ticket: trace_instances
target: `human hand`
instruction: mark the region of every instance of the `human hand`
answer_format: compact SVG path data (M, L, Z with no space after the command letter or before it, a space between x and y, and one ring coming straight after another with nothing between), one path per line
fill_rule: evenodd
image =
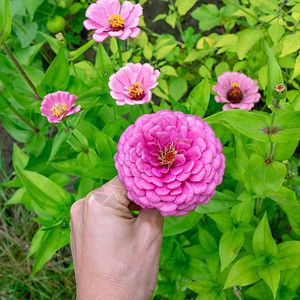
M128 192L117 176L109 182L88 194L85 198L76 201L71 208L71 245L77 288L77 300L85 299L92 300L98 299L131 300L148 299L152 296L157 280L162 239L163 217L156 209L141 210L138 216L134 217L130 212L129 206L130 202L126 196Z

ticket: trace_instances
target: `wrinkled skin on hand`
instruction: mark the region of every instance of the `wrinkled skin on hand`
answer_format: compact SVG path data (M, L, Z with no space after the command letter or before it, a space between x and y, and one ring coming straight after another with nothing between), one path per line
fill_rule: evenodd
M137 217L133 216L128 207L130 203L127 197L127 192L123 184L116 177L109 182L88 194L85 198L81 199L74 203L71 209L71 244L77 288L77 299L116 299L129 300L150 299L154 291L158 275L160 254L162 239L163 218L156 209L141 210Z

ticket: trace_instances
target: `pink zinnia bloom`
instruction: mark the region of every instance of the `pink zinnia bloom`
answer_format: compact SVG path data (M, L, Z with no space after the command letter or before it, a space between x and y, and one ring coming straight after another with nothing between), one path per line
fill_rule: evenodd
M260 95L258 92L259 88L257 85L257 81L253 80L242 73L234 72L226 72L218 77L217 85L213 86L213 91L218 94L215 98L215 102L227 103L223 106L223 110L226 110L236 108L249 111L253 108L255 102L258 102L260 99Z
M191 210L195 209L198 204L207 204L214 195L216 186L222 182L225 165L225 156L221 153L222 147L219 139L215 137L214 133L210 126L199 117L178 112L172 112L168 110L163 110L156 113L143 115L136 120L135 124L129 126L121 136L117 147L118 151L115 156L115 165L118 172L120 181L124 184L128 191L128 198L145 209L157 208L163 216L180 216L185 215Z
M110 76L109 81L109 86L112 91L110 93L112 97L116 100L116 104L119 105L129 104L130 105L141 104L146 103L150 101L152 96L151 89L158 85L157 79L160 73L158 70L154 70L152 66L146 63L142 65L139 63L135 64L129 63L125 66L118 70L118 72Z
M41 108L42 116L46 116L49 122L54 123L58 123L59 121L60 123L63 118L78 112L80 110L81 106L79 105L76 107L72 109L72 107L76 104L74 103L77 99L76 95L71 94L71 95L67 92L58 91L54 93L51 93L45 96L44 99L41 104Z
M95 33L93 35L93 39L98 42L102 42L105 38L109 36L116 37L122 40L124 40L130 37L135 38L140 34L140 30L137 26L139 25L140 19L139 17L143 14L143 7L139 4L135 5L128 1L123 2L122 6L120 11L120 5L119 0L99 0L95 3L92 3L88 8L86 12L86 17L90 19L84 21L83 24L87 30L96 29Z

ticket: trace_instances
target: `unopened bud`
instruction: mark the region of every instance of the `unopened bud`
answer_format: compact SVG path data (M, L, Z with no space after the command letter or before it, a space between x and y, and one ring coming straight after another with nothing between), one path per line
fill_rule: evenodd
M278 100L284 99L286 96L287 89L285 85L281 83L277 84L273 89L272 94L275 99Z

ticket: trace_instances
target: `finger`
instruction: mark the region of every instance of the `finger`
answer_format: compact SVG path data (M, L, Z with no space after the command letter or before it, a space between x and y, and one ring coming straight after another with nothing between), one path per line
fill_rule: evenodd
M141 209L136 221L138 225L144 223L148 223L152 225L158 229L158 230L162 231L164 222L164 217L160 214L158 210L154 208L150 209Z

